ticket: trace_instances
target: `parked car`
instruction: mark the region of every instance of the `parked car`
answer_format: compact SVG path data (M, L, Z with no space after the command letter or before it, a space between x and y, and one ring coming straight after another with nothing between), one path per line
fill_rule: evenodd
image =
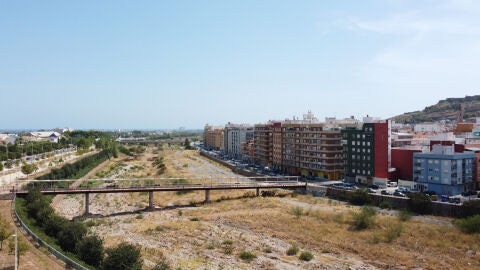
M467 191L460 194L465 197L475 195L477 195L477 192L473 190L468 190L470 191Z
M371 185L367 187L372 189L376 190L379 189L379 186L374 184Z
M397 190L393 193L394 196L401 197L405 197L407 196L403 193Z
M460 204L461 202L460 198L456 197L450 197L449 200L450 203Z
M426 190L421 193L423 193L427 195L434 196L432 195L436 195L438 194L434 191L430 191Z
M369 193L376 193L376 190L372 188L368 188L367 191Z
M383 195L392 195L386 190L382 190L381 193Z

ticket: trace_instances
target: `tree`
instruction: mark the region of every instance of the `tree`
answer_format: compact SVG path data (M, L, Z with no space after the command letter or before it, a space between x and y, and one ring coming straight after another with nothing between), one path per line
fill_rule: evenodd
M140 253L140 249L130 244L124 242L113 248L105 250L107 255L104 260L103 267L104 270L141 270L142 266L142 261Z
M8 244L10 254L15 254L15 241L17 241L17 261L19 267L20 265L20 257L22 256L28 251L29 247L28 245L23 238L24 237L18 237L20 236L17 231L17 235L16 238L18 239L12 238L10 238L10 240Z
M10 169L13 167L12 161L11 160L7 160L5 164L5 168Z
M4 167L2 162L0 162L0 171L3 171Z
M97 235L93 235L83 238L78 244L77 253L82 260L87 263L93 266L99 266L103 260L104 254L103 241Z
M87 232L87 228L83 223L76 221L69 221L63 225L60 231L57 236L58 243L62 249L66 251L73 252L76 250L77 246L81 239L85 236Z
M9 224L5 219L0 216L0 250L4 249L3 248L3 241L7 239L11 236L13 232L12 231Z
M38 170L38 166L37 165L32 163L33 164L27 164L25 162L21 168L22 173L26 174L27 176L37 170Z
M188 138L186 138L184 144L185 149L187 150L191 150L192 148L190 144L190 142Z

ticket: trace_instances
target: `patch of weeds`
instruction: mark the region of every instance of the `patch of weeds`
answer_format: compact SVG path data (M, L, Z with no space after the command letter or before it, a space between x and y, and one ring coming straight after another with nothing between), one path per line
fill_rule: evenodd
M221 243L224 245L233 245L233 240L229 239L225 240Z
M234 249L233 246L224 246L223 249L224 254L229 255L231 255L232 254Z
M286 253L288 256L292 256L296 255L299 251L299 249L297 245L296 244L292 244L286 252Z
M155 227L155 231L161 232L165 231L165 228L163 226L159 225Z
M179 217L183 215L183 211L182 210L178 210L177 213L177 214Z
M353 224L355 228L355 229L360 230L367 229L373 227L375 224L376 209L372 207L368 206L363 206L360 212L353 212L352 216L353 218Z
M382 209L393 209L393 205L389 202L388 201L384 201L380 203L379 206Z
M298 206L294 207L293 207L291 211L294 216L298 219L304 214L303 210L304 209Z
M381 242L381 236L380 238L379 234L375 233L376 234L373 234L369 240L369 243L373 244L377 244Z
M138 216L137 214L135 218L138 219L143 219L144 217L144 215L142 214L138 214Z
M246 251L242 251L239 255L240 259L241 259L247 262L251 262L253 260L257 257L256 255L250 252Z
M214 243L209 243L206 248L210 250L216 249L215 248L215 247Z
M190 218L190 221L198 221L200 220L196 217L192 217L194 218Z
M389 224L386 231L385 232L385 241L386 243L390 243L397 238L400 237L401 234L403 230L403 226L402 223L392 223L394 224Z
M410 220L412 217L412 213L407 210L403 209L398 212L397 217L400 219L398 220L405 221Z
M268 246L264 248L264 252L267 253L272 253L273 252L272 247Z
M313 259L313 254L307 251L303 251L300 255L299 258L300 260L305 261L309 261Z

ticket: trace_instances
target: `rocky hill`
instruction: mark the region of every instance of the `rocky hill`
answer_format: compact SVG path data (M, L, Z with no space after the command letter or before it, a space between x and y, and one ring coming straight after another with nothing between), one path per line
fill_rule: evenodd
M468 122L473 122L474 117L480 117L480 95L476 95L474 96L467 96L463 98L448 98L444 100L440 100L437 104L426 107L424 110L405 113L391 118L393 120L399 123L414 123L443 120L456 120L463 109L463 119Z

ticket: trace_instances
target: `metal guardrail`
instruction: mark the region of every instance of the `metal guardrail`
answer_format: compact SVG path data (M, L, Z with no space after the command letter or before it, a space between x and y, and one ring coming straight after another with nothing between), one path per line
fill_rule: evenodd
M57 258L61 260L74 269L79 270L91 270L81 265L53 247L44 241L28 228L22 220L18 214L16 208L16 202L15 204L16 196L13 201L13 207L15 215L22 228L40 245L46 247L50 253L51 253Z

